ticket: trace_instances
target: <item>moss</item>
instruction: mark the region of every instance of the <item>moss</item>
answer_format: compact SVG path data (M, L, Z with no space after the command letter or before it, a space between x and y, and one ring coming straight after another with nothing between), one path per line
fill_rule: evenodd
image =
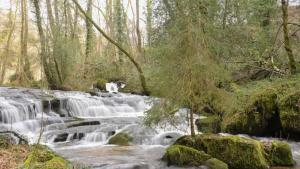
M31 168L38 169L65 169L69 168L69 163L64 159L58 156L49 150L45 147L41 146L34 146L26 159L24 163L24 168L29 169L33 169Z
M267 155L269 161L272 166L293 166L295 163L293 159L291 150L290 146L286 143L281 141L273 141L270 143L264 143L264 148Z
M105 79L98 79L96 82L95 87L101 90L106 90L106 83L107 83L109 82Z
M108 144L113 144L123 146L128 146L131 141L132 141L132 136L131 138L128 134L124 133L119 133L109 139Z
M198 135L194 138L187 136L181 138L177 140L175 144L187 146L192 147L198 150L203 151L215 158L219 159L223 161L228 164L230 168L235 169L264 169L268 168L268 164L264 156L264 151L262 146L259 141L251 139L241 138L236 136L232 136L224 137L219 135L209 134L204 134L202 135Z
M204 164L204 162L211 158L211 156L202 151L199 151L193 148L188 147L179 145L173 145L168 148L167 149L163 159L164 160L168 162L168 165L187 166L199 166L203 164Z
M242 105L242 110L232 113L226 114L222 123L222 131L233 133L233 134L242 133L261 136L268 135L275 135L275 133L279 133L281 126L279 114L277 90L272 88L266 88L268 89L261 90L255 93L248 97L245 101L247 104L243 107Z
M222 161L219 160L215 158L212 158L208 160L205 162L205 164L209 169L228 169L228 165Z
M293 91L282 99L280 101L280 111L281 109L280 117L284 133L289 134L299 135L300 133L300 109L299 105L300 101L300 91Z
M212 116L208 116L207 118L201 119L196 120L196 124L199 131L203 133L219 133L221 130L221 120L220 116L216 115Z

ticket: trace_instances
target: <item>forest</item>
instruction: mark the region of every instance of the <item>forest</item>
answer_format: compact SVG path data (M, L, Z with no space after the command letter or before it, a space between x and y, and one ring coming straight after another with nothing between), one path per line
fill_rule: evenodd
M178 169L182 168L219 169L300 169L300 0L1 0L0 6L0 168L7 169L15 168L34 169L94 169Z

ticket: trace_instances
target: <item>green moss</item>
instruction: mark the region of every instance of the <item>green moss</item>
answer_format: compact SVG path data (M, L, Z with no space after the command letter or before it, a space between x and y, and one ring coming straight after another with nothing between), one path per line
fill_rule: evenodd
M107 83L109 82L105 79L98 79L96 82L96 88L97 88L101 90L106 90L106 83Z
M204 164L204 162L211 158L211 156L202 151L199 151L193 148L188 147L179 145L173 145L168 148L167 149L163 159L164 160L168 162L168 165L187 166L199 166L203 164Z
M280 117L283 129L285 133L296 133L300 134L300 109L299 105L300 101L300 91L293 91L282 99L280 101L280 111L281 109Z
M254 93L245 100L246 104L245 106L241 106L242 110L232 113L226 114L222 123L222 130L226 132L234 133L235 134L239 133L243 133L255 135L264 135L270 132L268 126L274 125L276 129L281 127L279 120L275 121L276 117L279 116L278 101L277 91L272 88L268 88Z
M26 159L24 163L24 168L27 169L66 169L70 168L69 163L64 159L58 156L49 150L45 147L41 146L34 146Z
M270 143L264 143L264 148L267 155L269 161L272 166L293 166L295 163L293 159L291 149L289 145L287 143L279 141L274 141Z
M202 119L198 119L196 122L197 127L200 132L205 133L219 133L221 130L221 120L220 116L216 115L212 116L208 116L207 118Z
M210 168L208 169L228 169L228 165L222 161L219 160L215 158L210 158L212 159L207 160L205 163L206 166Z
M132 136L131 138L128 134L124 133L119 133L109 139L108 145L109 144L113 144L123 146L128 146L131 141L132 141Z
M235 169L264 169L268 168L268 164L264 156L264 151L260 142L252 139L241 138L236 136L224 137L219 135L209 134L204 134L202 135L198 135L194 138L187 136L181 138L177 140L175 144L187 146L192 147L198 150L203 151L215 158L219 159L223 161L228 164L230 168Z

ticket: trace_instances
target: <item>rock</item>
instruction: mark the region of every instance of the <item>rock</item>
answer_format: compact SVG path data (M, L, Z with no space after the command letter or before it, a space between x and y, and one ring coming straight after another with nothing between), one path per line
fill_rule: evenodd
M199 151L193 148L180 145L173 145L168 148L167 149L165 155L163 156L163 160L166 161L167 161L168 165L187 166L199 166L203 164L204 164L204 162L211 158L211 156L202 151Z
M208 160L205 162L205 164L209 169L228 169L228 165L222 161L219 160L215 158L212 158Z
M247 104L245 108L242 112L230 113L226 114L222 123L223 129L224 132L228 132L234 134L242 133L247 134L258 136L279 136L281 132L281 126L280 115L277 98L277 92L273 89L267 89L252 95L247 101Z
M197 127L199 132L206 133L220 133L221 131L221 119L218 115L214 115L212 116L208 116L207 118L201 119L197 119L196 122Z
M109 82L105 79L98 79L94 85L94 88L97 88L103 91L107 90L106 89L106 83L107 83Z
M66 141L68 137L68 133L61 133L63 134L59 134L54 140L55 144L57 142L65 142Z
M58 156L49 150L45 147L41 146L35 146L31 152L26 159L22 168L29 169L33 168L38 169L65 169L70 167L68 162L64 159Z
M260 142L252 139L237 137L239 136L223 136L212 134L204 134L202 135L198 135L193 138L189 136L184 136L177 140L175 144L182 145L194 148L200 151L203 151L213 157L221 160L228 164L229 168L234 169L266 169L269 167L267 161L264 156L264 152L263 147Z
M128 134L124 133L119 133L113 136L109 139L108 144L113 144L123 146L128 146L131 141L133 140L132 137L131 138Z
M67 126L67 128L77 127L82 126L87 126L100 125L100 122L98 121L85 121L81 122L79 121L78 123L74 123L70 125Z
M265 152L266 152L268 160L272 166L292 166L295 164L295 160L294 162L293 158L290 146L286 143L281 141L273 141L271 142L265 142L263 143Z
M295 91L290 94L289 94L282 99L280 101L280 111L281 109L280 117L284 135L287 137L291 138L300 139L300 91Z

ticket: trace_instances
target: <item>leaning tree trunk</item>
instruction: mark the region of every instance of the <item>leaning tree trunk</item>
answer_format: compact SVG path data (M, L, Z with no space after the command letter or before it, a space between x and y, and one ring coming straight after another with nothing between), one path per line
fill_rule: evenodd
M136 61L131 54L130 54L119 44L108 36L92 19L88 16L80 5L77 1L78 0L72 0L80 11L94 26L104 37L105 38L111 43L117 47L120 51L124 53L133 64L136 68L139 74L139 78L140 78L141 85L143 89L144 94L148 95L151 93L148 90L145 77L141 67L140 66Z
M290 72L291 74L295 74L296 72L296 64L293 53L290 42L288 27L288 1L286 0L281 0L282 6L282 13L283 27L284 39L285 49L287 53L289 61Z

